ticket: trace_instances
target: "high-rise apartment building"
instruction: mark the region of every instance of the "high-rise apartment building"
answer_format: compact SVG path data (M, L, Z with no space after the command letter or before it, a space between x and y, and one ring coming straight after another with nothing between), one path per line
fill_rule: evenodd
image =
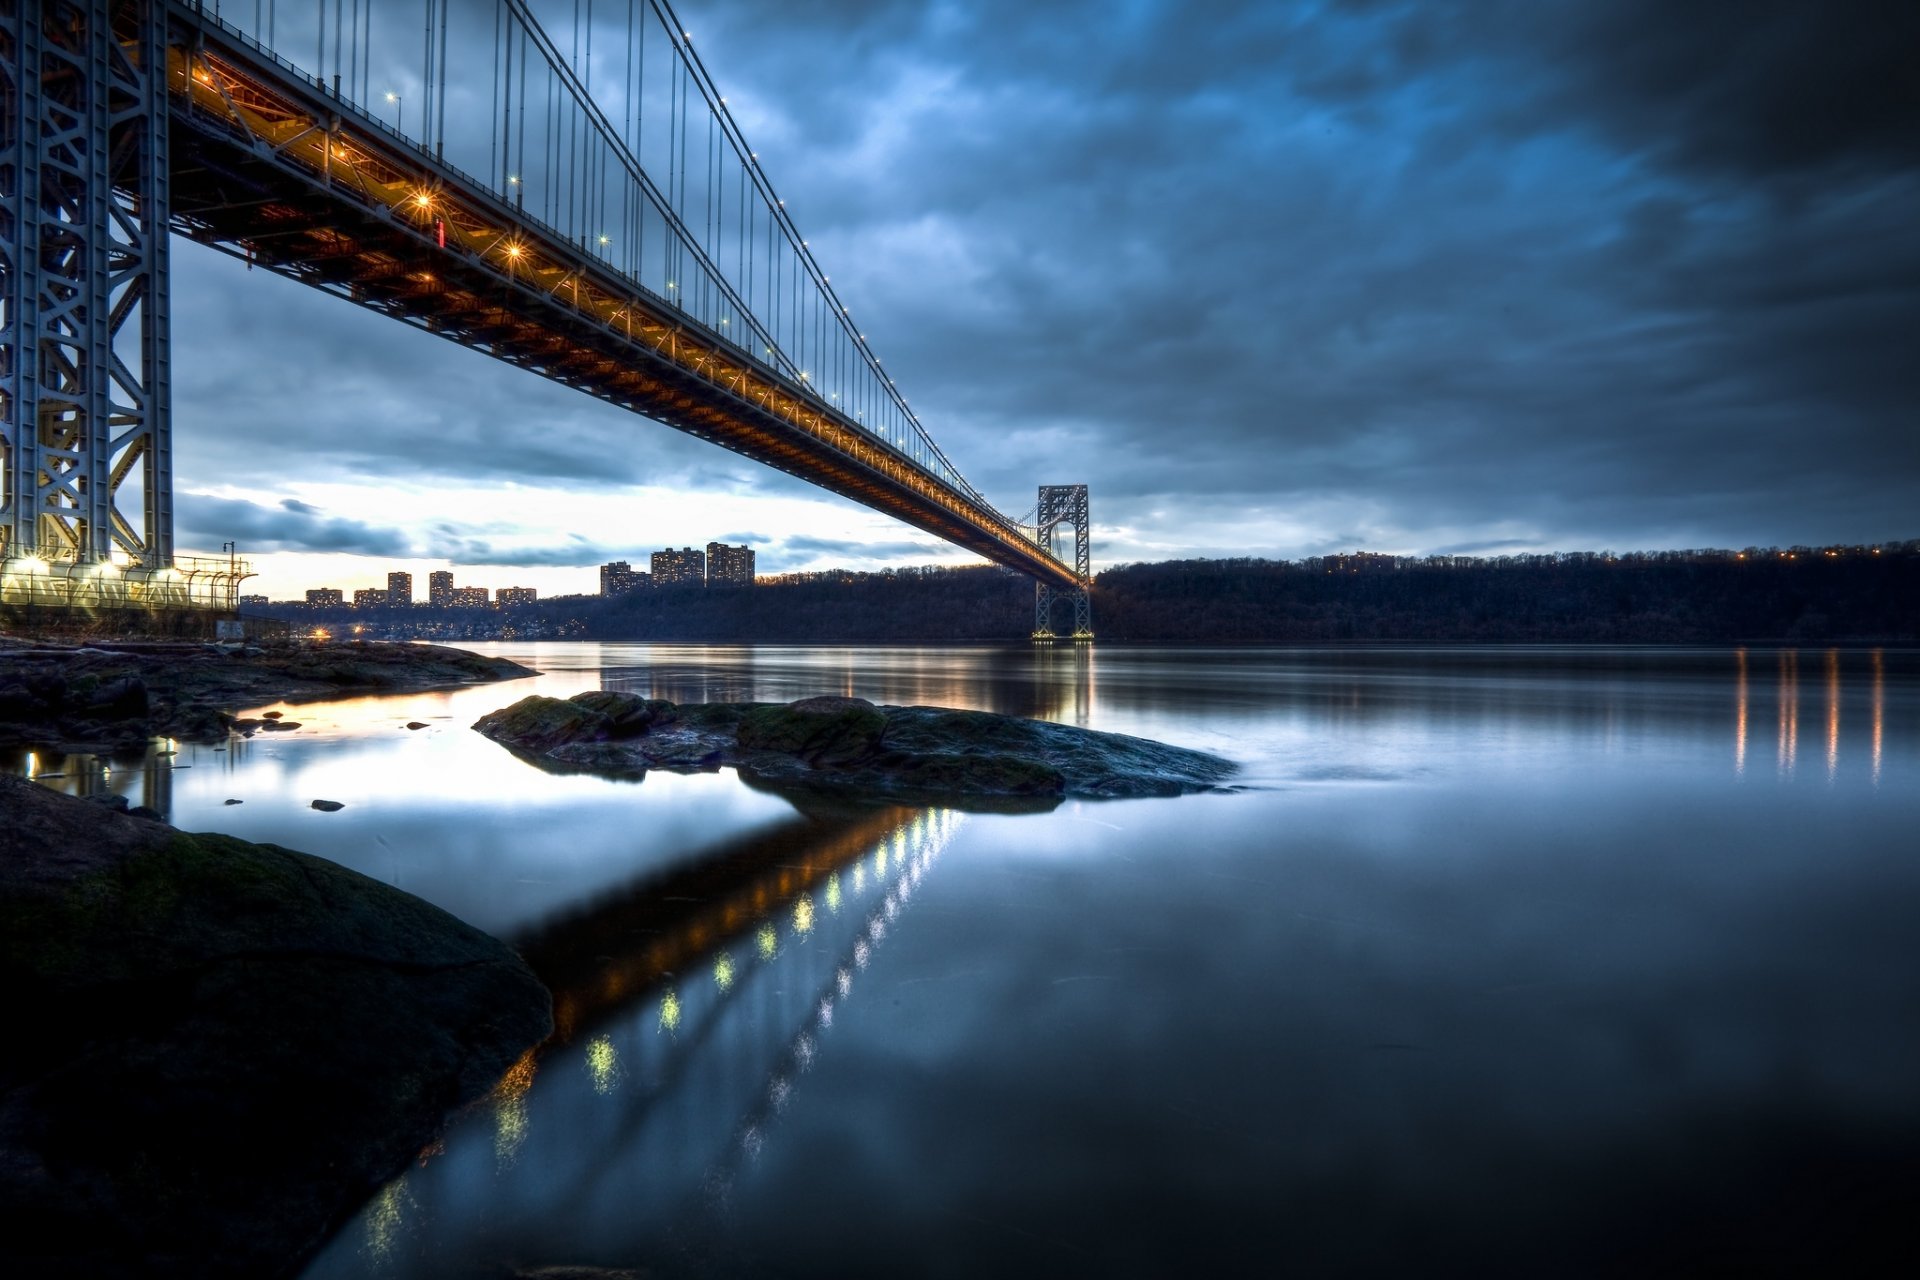
M429 592L429 604L434 607L444 608L452 605L454 588L453 583L454 574L450 571L433 571L428 574Z
M413 582L411 573L398 571L388 573L387 603L391 605L411 605L413 601Z
M385 590L372 588L355 589L353 600L354 608L365 608L385 605L388 600L388 594Z
M306 590L306 602L311 606L341 606L344 602L344 594L341 589L327 588Z
M755 577L755 551L748 545L734 546L711 541L706 548L706 581L708 586L751 586Z
M482 587L450 587L449 602L450 607L489 607L489 589Z
M600 594L604 597L621 595L634 590L651 586L653 581L651 574L644 571L635 572L625 560L605 563L600 568Z
M504 607L523 605L530 605L536 602L538 597L536 588L528 587L502 587L497 591L496 600L499 606Z
M704 586L706 574L705 553L690 546L677 551L669 548L651 554L652 583L657 587L684 586Z

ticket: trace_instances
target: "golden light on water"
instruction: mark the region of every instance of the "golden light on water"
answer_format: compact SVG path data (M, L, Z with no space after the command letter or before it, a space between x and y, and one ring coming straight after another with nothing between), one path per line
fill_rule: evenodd
M762 925L757 935L756 942L759 955L764 959L772 959L777 951L777 935L771 923Z
M1871 778L1874 785L1878 786L1881 776L1884 721L1884 671L1883 650L1875 649L1872 653L1871 770Z
M1827 775L1829 783L1836 779L1839 752L1840 702L1839 652L1830 648L1825 655L1825 666Z
M497 1165L504 1170L515 1163L519 1150L526 1140L531 1126L524 1096L499 1100L495 1107L495 1155Z
M495 1114L495 1154L498 1165L503 1168L511 1166L528 1134L529 1124L526 1096L532 1085L537 1069L534 1051L530 1049L521 1056L496 1084L491 1095Z
M603 1095L611 1093L618 1081L619 1069L617 1050L609 1036L602 1035L589 1042L586 1053L586 1062L595 1092Z
M813 925L813 905L810 897L803 895L796 901L793 912L793 927L796 933L803 936L811 932Z
M681 1005L676 992L669 990L662 999L659 1016L659 1030L670 1033L676 1031L681 1018Z
M830 876L827 884L825 897L830 912L837 914L840 908L842 897L839 876L837 872Z
M1791 775L1796 764L1798 720L1797 651L1782 650L1779 660L1779 699L1777 751L1777 767L1781 773Z
M365 1219L367 1252L377 1261L383 1262L391 1256L402 1232L407 1210L414 1206L404 1178L399 1178L382 1188L366 1211Z
M1737 775L1744 775L1747 748L1749 703L1748 676L1748 656L1745 648L1736 651L1736 698L1735 769Z
M720 991L724 992L730 989L735 977L734 962L729 954L723 952L716 958L713 974L716 985Z

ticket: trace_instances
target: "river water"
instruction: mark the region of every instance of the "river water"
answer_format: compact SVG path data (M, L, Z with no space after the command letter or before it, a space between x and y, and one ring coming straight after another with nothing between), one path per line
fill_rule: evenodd
M510 686L279 708L301 729L116 767L42 756L16 764L70 789L120 788L190 830L218 830L315 852L420 895L519 946L554 988L561 1033L358 1213L308 1269L310 1278L490 1275L545 1265L639 1266L658 1274L1151 1274L1476 1269L1495 1273L1813 1267L1876 1238L1904 1243L1920 1161L1920 653L1872 650L856 648L507 643L485 647L545 673ZM467 730L477 716L535 690L560 695L606 686L691 702L841 694L1022 713L1214 751L1241 764L1234 791L1168 800L1070 802L1041 815L791 801L722 773L621 780L545 773Z

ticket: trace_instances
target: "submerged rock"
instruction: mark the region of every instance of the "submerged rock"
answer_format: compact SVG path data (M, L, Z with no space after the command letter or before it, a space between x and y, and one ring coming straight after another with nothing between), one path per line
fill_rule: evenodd
M482 717L472 728L549 768L630 773L652 767L683 770L733 765L745 776L763 782L873 791L1035 798L1170 795L1210 789L1228 777L1236 766L1217 757L1139 738L990 713L927 707L879 706L859 698L817 697L786 704L676 704L611 691L593 691L565 700L535 695Z
M483 1095L551 1026L548 992L508 947L417 898L315 857L217 835L190 835L71 799L10 776L0 783L0 963L9 994L9 1034L0 1045L0 1269L11 1275L162 1276L289 1276L335 1226L430 1143L452 1109Z

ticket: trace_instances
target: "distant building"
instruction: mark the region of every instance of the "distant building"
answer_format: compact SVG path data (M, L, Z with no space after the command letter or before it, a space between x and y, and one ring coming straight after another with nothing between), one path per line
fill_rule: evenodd
M411 605L413 601L413 581L411 573L395 571L388 574L387 603L393 605Z
M243 594L238 597L238 605L243 606L267 606L270 602L269 596L262 594Z
M534 604L537 600L537 589L530 587L503 587L498 590L496 599L499 606L508 607Z
M734 546L711 541L706 548L706 581L708 586L752 586L755 578L755 551L748 545Z
M454 590L453 581L454 574L450 571L433 571L428 574L429 592L429 604L433 607L443 608L452 606Z
M489 597L489 589L482 587L449 587L449 605L456 608L473 607L488 607L490 602Z
M312 606L341 606L344 602L344 594L342 590L331 588L321 588L306 590L306 602Z
M678 551L668 548L651 555L651 569L653 584L658 587L683 586L703 586L705 582L705 553L691 547L686 547Z
M383 606L388 602L388 594L386 590L371 588L355 589L353 600L354 608L361 608Z
M617 596L652 585L652 575L643 571L635 572L625 560L605 563L600 568L600 594L604 597Z

